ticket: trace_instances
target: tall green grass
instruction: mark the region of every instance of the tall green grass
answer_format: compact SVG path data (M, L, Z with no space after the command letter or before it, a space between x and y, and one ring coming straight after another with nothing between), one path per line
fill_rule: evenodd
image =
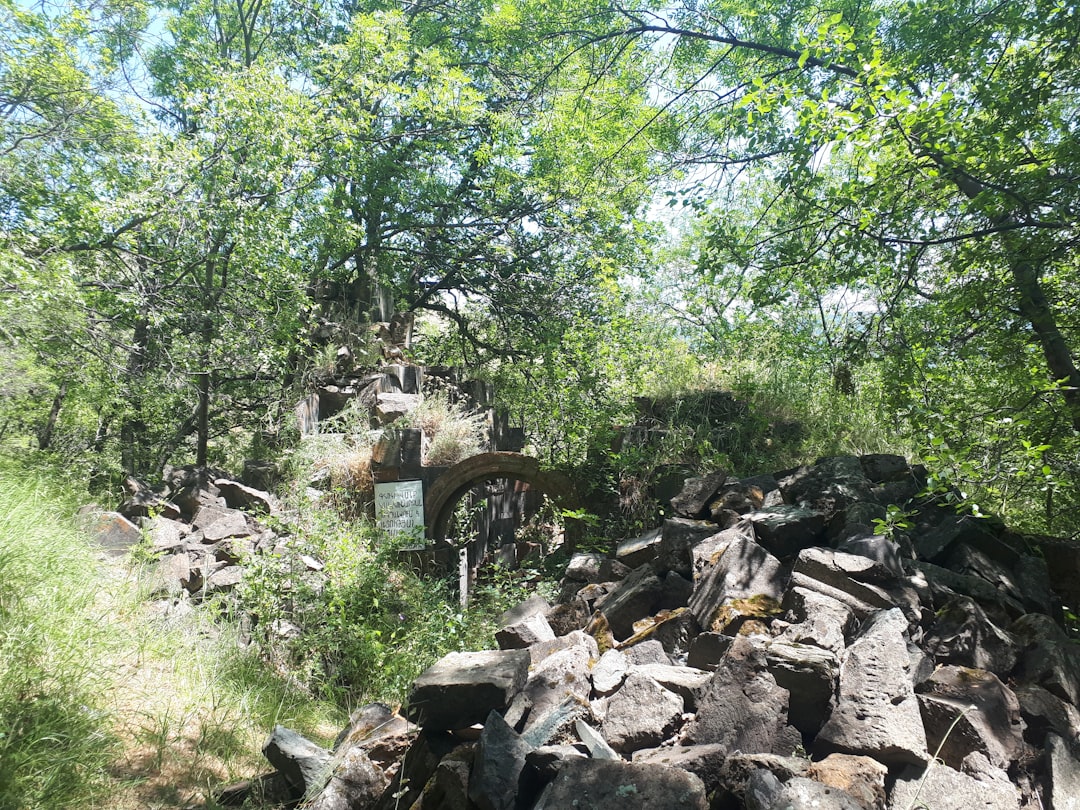
M106 807L110 783L109 766L118 751L103 698L110 677L101 664L107 647L107 629L95 613L97 565L91 547L72 523L72 506L42 475L0 466L0 810Z

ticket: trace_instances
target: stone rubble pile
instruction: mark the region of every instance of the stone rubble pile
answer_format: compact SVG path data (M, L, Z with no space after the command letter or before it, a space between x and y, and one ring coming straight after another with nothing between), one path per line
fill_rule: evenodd
M993 519L962 516L945 504L918 497L925 475L897 456L832 457L782 474L735 481L721 474L690 480L672 503L677 514L656 530L621 544L613 558L582 552L570 561L555 605L535 596L505 616L497 650L449 654L419 677L400 713L376 704L363 708L329 752L278 728L266 751L279 772L266 780L314 810L646 808L901 810L1080 810L1080 646L1062 630L1062 609L1045 562L1026 541ZM889 504L912 504L902 523L887 527Z

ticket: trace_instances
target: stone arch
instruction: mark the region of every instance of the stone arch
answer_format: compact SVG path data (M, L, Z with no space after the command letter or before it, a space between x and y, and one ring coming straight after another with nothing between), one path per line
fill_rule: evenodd
M438 477L427 492L425 500L425 521L428 538L437 542L445 539L450 519L459 500L477 484L496 479L512 479L526 482L550 497L555 504L566 510L579 510L584 505L572 480L560 472L541 469L538 459L523 454L503 451L479 454L468 458L449 468ZM566 541L572 549L580 532L579 520L568 520L565 527Z

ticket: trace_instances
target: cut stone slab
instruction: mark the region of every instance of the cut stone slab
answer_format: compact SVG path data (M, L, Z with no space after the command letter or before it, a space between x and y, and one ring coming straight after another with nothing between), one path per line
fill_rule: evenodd
M712 794L721 783L721 770L724 764L726 750L723 746L713 744L688 746L676 745L635 751L632 756L632 761L636 763L661 765L678 768L694 774L702 780L708 794Z
M592 810L625 810L629 807L649 808L649 810L705 810L708 806L704 784L697 776L686 771L657 764L588 759L573 759L565 761L556 777L543 793L534 810L566 810L574 807Z
M663 590L662 583L649 564L645 564L636 569L611 592L597 602L596 606L605 616L616 639L626 639L634 634L634 622L655 612L658 607Z
M534 613L502 627L495 635L500 649L525 649L536 643L555 640L556 636L543 613Z
M198 527L203 530L204 542L216 542L227 538L249 536L252 532L245 514L237 510L218 510L222 513L214 519ZM203 510L199 510L201 515Z
M267 492L251 487L240 482L225 478L214 479L214 484L230 508L245 510L257 514L272 514L278 512L278 506L275 498Z
M799 757L760 753L735 753L728 755L720 769L720 785L717 789L713 806L730 807L743 807L743 801L751 775L760 770L766 770L783 782L805 774L810 761Z
M144 527L150 539L151 545L154 551L172 553L183 547L185 538L191 533L188 525L176 520L158 516L149 520Z
M332 753L292 730L278 724L273 730L262 750L265 757L285 778L293 792L294 798L300 798L312 791L321 789L329 774Z
M1046 756L1048 764L1049 788L1049 810L1080 810L1080 745L1074 742L1070 743L1056 734L1050 734L1047 738Z
M444 757L439 763L417 802L411 806L411 810L472 810L476 807L469 797L470 777L476 750L462 747ZM342 810L351 810L364 805L355 805Z
M415 741L400 761L400 766L376 804L371 806L371 810L398 810L402 807L412 808L435 773L440 762L457 747L457 743L452 736L442 731L421 731L417 736Z
M1019 810L1020 796L1015 787L1008 783L981 781L939 763L926 766L907 766L900 774L890 794L888 810L910 810L924 805L935 810Z
M726 472L719 471L706 476L686 479L682 490L676 496L671 499L671 505L677 515L690 519L698 519L706 516L708 504L716 497L719 491L723 488L727 478Z
M732 637L712 632L704 632L695 637L691 644L688 654L687 665L705 671L715 671L732 642Z
M583 552L572 555L564 574L565 579L577 582L590 583L601 582L600 574L604 559L603 555L593 552Z
M491 711L504 711L526 682L530 660L529 650L511 650L507 651L461 652L450 653L419 676L411 685L406 717L426 729L452 730L483 722Z
M497 712L493 711L487 717L479 740L469 781L468 796L482 810L513 810L517 799L519 778L527 755L532 749L506 722Z
M893 600L880 588L874 586L873 581L892 580L893 576L884 567L867 557L821 548L808 548L799 553L793 572L793 582L801 586L824 590L812 583L819 583L830 589L841 592L875 609L888 609L894 606ZM807 578L813 582L808 583Z
M632 669L621 688L609 699L602 727L603 736L615 751L625 754L636 750L657 746L673 732L685 709L682 697L664 688L652 678Z
M499 625L505 627L535 615L545 615L553 608L543 596L535 594L506 611L499 617Z
M918 695L928 746L949 766L958 769L969 754L976 751L986 756L990 763L997 768L1007 769L1025 750L1022 734L1023 724L1016 696L992 673L982 670L945 665L918 686Z
M728 751L750 751L789 755L802 744L802 736L787 722L789 693L779 686L767 669L764 653L742 637L736 639L711 677L705 692L699 700L698 712L685 729L681 741L685 744L720 744Z
M722 531L724 541L713 553L708 565L700 576L695 579L694 590L689 603L690 610L703 629L710 631L724 600L761 597L779 602L783 592L784 573L779 560L747 536L743 530L737 528Z
M581 700L577 695L567 695L561 702L540 716L530 714L528 728L522 733L522 739L532 747L537 747L571 742L575 739L574 730L578 721L591 721L595 720L588 702Z
M628 663L633 666L651 664L670 664L671 662L661 642L654 639L647 639L631 646L621 647L620 650L626 655Z
M658 554L662 531L662 527L658 527L637 537L624 540L618 544L616 552L616 559L632 569L636 568L655 559Z
M661 595L660 609L675 609L687 606L693 590L693 582L674 571L668 571L663 580L663 591Z
M752 524L757 542L775 556L782 559L793 557L802 550L815 545L821 541L825 526L825 518L823 514L813 509L788 504L784 504L748 513L742 517Z
M577 720L574 725L580 739L589 752L590 757L598 759L620 760L619 756L611 747L599 732L582 720Z
M815 748L822 753L846 753L869 756L888 765L920 764L928 758L926 737L918 702L914 690L906 637L907 621L898 607L876 614L844 654L840 671L837 705L816 738Z
M807 769L806 776L825 785L842 790L859 802L861 807L871 810L884 807L886 799L886 778L889 771L884 765L869 757L843 754L831 754L820 761L811 763Z
M658 570L662 572L673 571L688 579L693 576L692 561L692 549L706 539L718 533L718 526L710 521L691 520L684 518L672 518L665 521L661 528L661 538L655 563Z

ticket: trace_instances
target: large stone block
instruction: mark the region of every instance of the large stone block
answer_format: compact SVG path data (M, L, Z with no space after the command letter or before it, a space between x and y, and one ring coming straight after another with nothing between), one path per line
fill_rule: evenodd
M723 531L724 542L716 548L702 574L695 578L694 590L689 603L690 610L703 630L710 630L717 613L726 599L764 598L779 601L783 593L784 573L779 561L746 535L744 531L736 528Z
M675 729L684 709L684 701L680 696L664 688L655 680L637 670L631 670L622 686L608 701L602 728L604 737L615 751L625 754L644 748L655 747L665 740Z
M565 810L577 807L593 810L625 810L630 807L645 808L652 810L705 810L708 806L704 784L698 777L688 771L656 764L589 759L570 759L565 762L556 777L542 795L534 810Z
M426 729L457 729L483 722L491 711L503 711L526 682L530 660L529 650L510 650L457 653L450 653L419 676L411 685L406 716Z

